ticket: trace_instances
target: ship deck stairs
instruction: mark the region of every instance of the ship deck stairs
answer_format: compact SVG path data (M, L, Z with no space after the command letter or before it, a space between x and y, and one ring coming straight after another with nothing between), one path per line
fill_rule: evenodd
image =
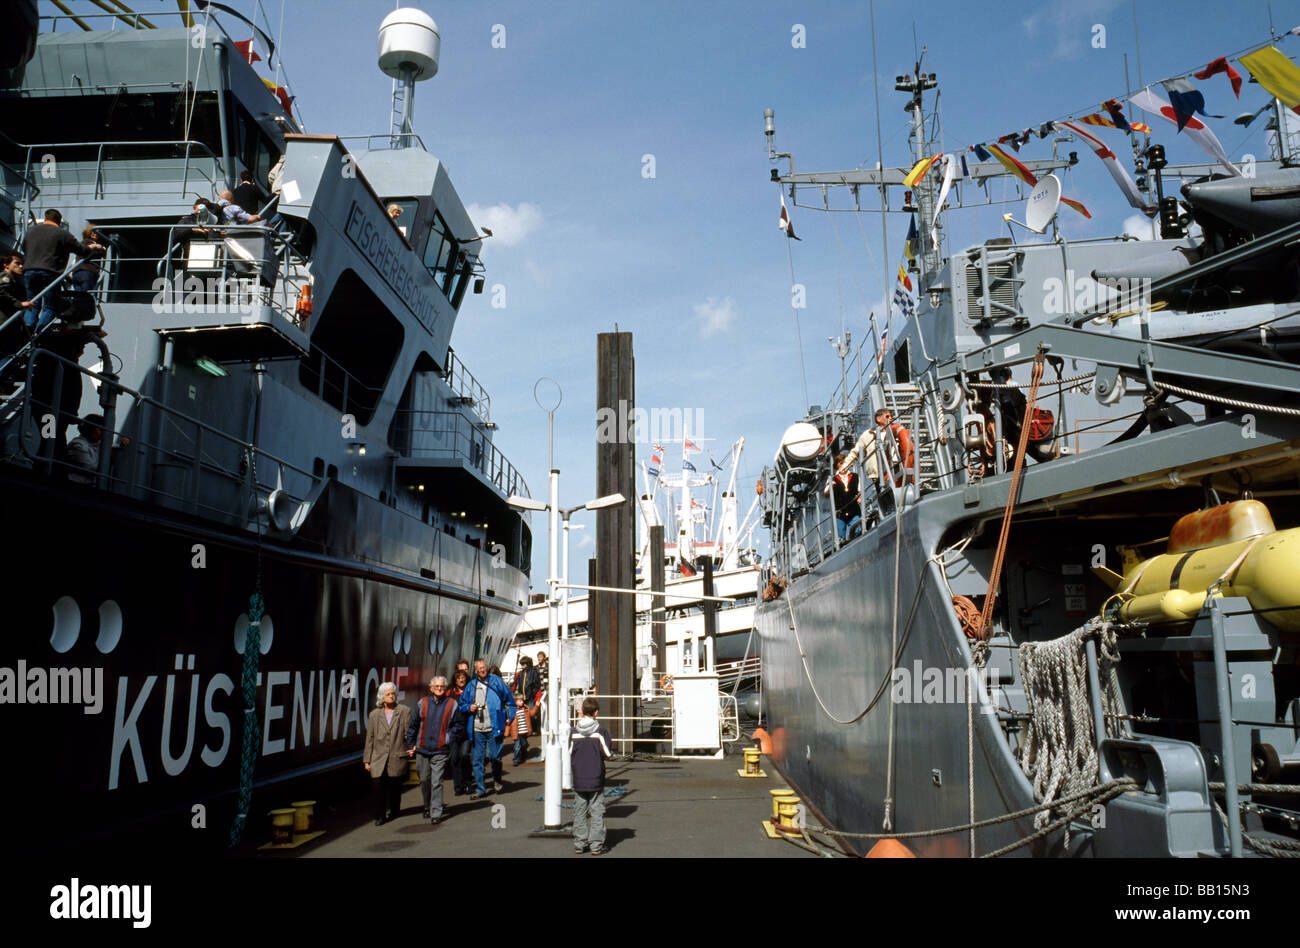
M922 393L919 385L908 383L896 383L883 386L886 406L892 411L896 421L900 422L910 430L919 468L919 480L922 485L933 484L939 475L935 446L938 434L937 427L922 401ZM864 424L871 424L869 418Z

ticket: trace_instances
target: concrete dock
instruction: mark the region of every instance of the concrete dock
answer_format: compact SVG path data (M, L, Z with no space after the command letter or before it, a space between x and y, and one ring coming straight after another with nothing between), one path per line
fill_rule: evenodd
M606 858L663 857L818 858L784 839L769 839L760 824L771 815L771 790L789 787L764 757L765 778L740 778L741 757L731 755L719 760L701 758L614 760L607 765ZM422 817L419 785L405 788L400 816L379 827L374 826L371 800L363 797L336 805L319 804L312 829L325 830L322 836L294 849L257 852L257 858L424 856L472 853L478 857L575 858L569 837L530 838L543 823L543 764L534 760L514 768L506 758L503 787L479 800L453 796L447 781L443 821L434 826ZM562 812L566 825L572 818L571 794L565 794Z

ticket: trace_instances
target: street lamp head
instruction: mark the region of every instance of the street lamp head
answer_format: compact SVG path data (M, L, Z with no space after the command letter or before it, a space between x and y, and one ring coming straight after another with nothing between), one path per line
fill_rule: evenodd
M606 508L619 505L625 502L625 497L620 492L615 494L607 495L588 502L582 506L589 510L594 510Z
M507 502L509 506L519 509L537 511L544 511L548 509L548 505L540 501L528 497L516 495L513 495L508 498Z

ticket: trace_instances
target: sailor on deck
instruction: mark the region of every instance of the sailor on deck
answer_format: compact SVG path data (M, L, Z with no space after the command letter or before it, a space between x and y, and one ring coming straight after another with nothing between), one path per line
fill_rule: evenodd
M901 486L904 481L903 473L913 466L913 451L910 433L901 423L893 422L893 412L887 408L881 408L875 412L875 426L865 430L837 468L836 474L840 475L852 470L855 463L860 460L868 478L875 481L883 487L889 485L888 474L892 472L895 485ZM892 504L892 491L881 490L882 505ZM881 465L879 455L882 449L885 453L886 464ZM886 431L891 436L885 437Z

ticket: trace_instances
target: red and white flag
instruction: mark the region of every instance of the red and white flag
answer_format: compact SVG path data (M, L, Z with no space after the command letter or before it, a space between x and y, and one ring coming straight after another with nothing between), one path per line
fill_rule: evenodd
M783 191L779 191L781 202L781 209L778 226L786 235L789 239L801 240L794 232L792 224L785 203Z
M1132 179L1113 153L1099 138L1070 122L1059 123L1087 142L1092 149L1105 166L1117 185L1124 194L1131 206L1147 214L1154 213L1155 208L1145 202Z
M1242 177L1242 172L1229 160L1216 135L1202 122L1194 116L1188 115L1182 129L1207 153L1234 175ZM1178 127L1180 117L1171 104L1162 99L1147 88L1131 95L1128 100L1143 110L1160 116Z
M254 40L252 38L241 42L239 41L232 43L242 56L250 65L258 61L262 58L253 47Z

